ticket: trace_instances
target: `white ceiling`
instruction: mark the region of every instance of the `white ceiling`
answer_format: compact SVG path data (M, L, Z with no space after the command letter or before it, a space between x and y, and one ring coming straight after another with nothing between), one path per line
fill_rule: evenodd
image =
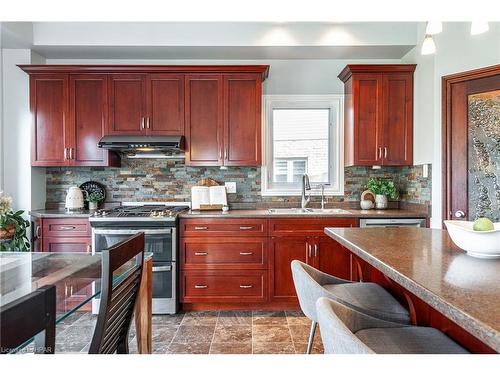
M220 60L273 59L399 59L416 45L417 31L417 23L388 22L368 23L286 23L172 22L43 22L29 23L3 22L2 27L2 44L4 48L29 48L49 59L216 59Z

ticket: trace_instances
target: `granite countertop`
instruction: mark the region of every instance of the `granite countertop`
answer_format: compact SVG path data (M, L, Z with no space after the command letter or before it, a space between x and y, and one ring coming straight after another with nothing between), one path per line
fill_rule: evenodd
M30 211L30 216L38 218L86 218L92 215L91 211L87 210L68 211L64 209L41 209L39 210L34 210Z
M344 217L367 218L400 217L423 218L427 217L428 215L422 212L413 210L399 209L375 210L346 209L347 212L343 213L307 213L273 214L269 213L268 209L259 209L251 210L240 209L236 210L231 210L227 212L217 211L190 211L182 213L178 216L181 218L273 218L277 219L282 218L305 217L309 217L313 218L318 217Z
M500 259L494 260L479 259L471 257L454 245L445 230L418 228L325 228L325 233L393 280L408 290L495 350L500 352Z

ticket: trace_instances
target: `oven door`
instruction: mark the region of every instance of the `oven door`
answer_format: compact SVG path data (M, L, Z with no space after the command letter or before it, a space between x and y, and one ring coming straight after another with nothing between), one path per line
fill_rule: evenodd
M153 314L174 314L177 312L176 283L176 262L153 262L152 272L153 276L152 285L152 295L153 299L152 304L152 310Z
M112 246L139 232L143 232L145 235L145 251L153 253L153 261L176 261L176 228L132 229L93 228L92 232L93 252L99 252Z

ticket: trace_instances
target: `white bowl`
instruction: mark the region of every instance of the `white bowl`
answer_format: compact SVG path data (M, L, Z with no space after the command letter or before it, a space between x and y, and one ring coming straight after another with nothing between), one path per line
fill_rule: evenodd
M489 231L473 231L473 222L469 221L457 221L445 220L444 222L448 230L448 232L452 240L457 246L466 251L468 255L481 258L500 258L500 223L494 223L494 229Z

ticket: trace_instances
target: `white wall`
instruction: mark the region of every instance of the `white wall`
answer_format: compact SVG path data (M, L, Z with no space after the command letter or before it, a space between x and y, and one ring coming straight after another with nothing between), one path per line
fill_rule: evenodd
M440 229L442 225L442 182L441 175L442 171L441 158L441 78L446 75L493 65L500 63L500 23L490 22L490 30L486 33L475 36L470 36L470 23L444 23L442 33L435 36L437 51L433 56L420 56L421 42L417 47L404 57L402 61L420 64L419 73L415 78L415 120L416 128L415 133L416 163L432 161L432 213L431 226ZM426 29L422 26L418 28L418 40L422 40Z
M30 210L44 207L45 199L45 168L31 168L29 139L31 136L31 121L29 107L29 82L27 74L17 67L18 64L29 64L33 61L43 62L42 58L32 54L29 49L2 49L2 79L3 101L3 114L2 119L4 132L2 142L4 191L13 197L13 203L14 209Z

